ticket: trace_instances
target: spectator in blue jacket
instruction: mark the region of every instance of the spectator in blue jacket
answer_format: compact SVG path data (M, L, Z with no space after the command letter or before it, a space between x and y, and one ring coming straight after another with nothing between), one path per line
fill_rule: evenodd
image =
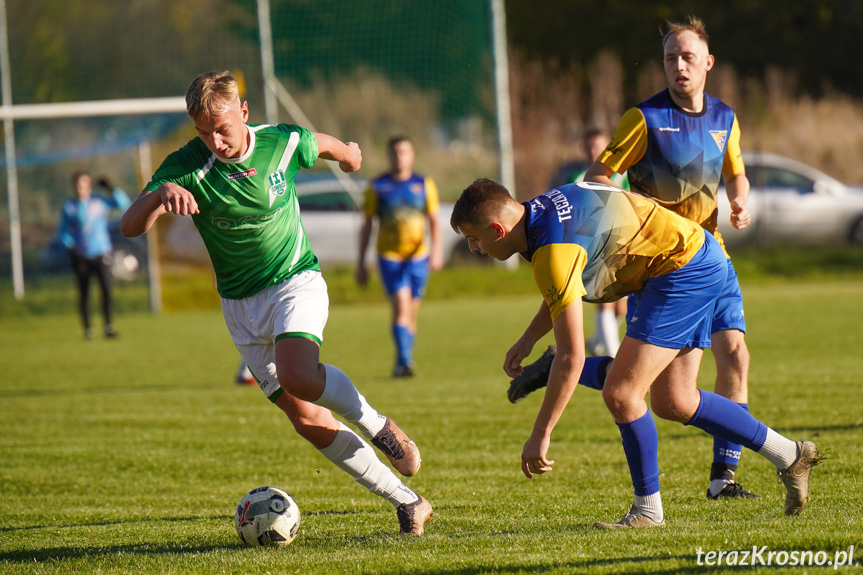
M99 186L110 194L110 198L93 192L92 178L87 172L77 172L71 177L76 196L65 201L62 208L59 237L68 250L79 293L79 309L83 323L85 337L89 339L94 336L90 320L89 291L90 277L95 276L101 287L105 337L112 338L117 336L112 321L113 300L111 290L112 284L111 267L113 250L108 228L108 220L111 210L125 211L132 202L122 189L112 187L106 178L99 179Z

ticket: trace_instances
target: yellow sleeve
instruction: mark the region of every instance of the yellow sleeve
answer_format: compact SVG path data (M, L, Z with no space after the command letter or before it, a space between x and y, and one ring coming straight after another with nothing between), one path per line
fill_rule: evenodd
M432 214L438 212L440 203L438 190L433 178L426 177L425 180L426 208L427 213Z
M582 246L575 244L550 244L539 248L533 255L531 262L535 281L549 308L552 322L572 303L579 301L586 293L582 279L582 273L587 263L587 254Z
M641 160L646 152L648 142L647 137L646 121L640 109L631 107L622 117L606 149L596 158L611 170L622 174L629 168Z
M722 173L734 175L744 171L745 167L742 158L742 153L740 143L741 136L738 121L735 113L733 124L726 147L722 171Z
M378 206L377 203L377 196L372 182L369 182L364 195L364 202L362 212L369 217L373 217L376 215Z

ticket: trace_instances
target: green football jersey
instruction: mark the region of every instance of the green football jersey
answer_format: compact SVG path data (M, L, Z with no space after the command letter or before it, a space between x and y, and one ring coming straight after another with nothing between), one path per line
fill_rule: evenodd
M218 293L225 299L242 299L306 270L320 270L319 264L302 226L294 179L300 168L312 168L318 156L317 140L312 132L297 125L250 125L250 147L243 157L229 160L220 159L197 137L165 159L145 189L155 191L162 183L173 182L190 191L196 199L200 212L192 217L209 253L216 274Z

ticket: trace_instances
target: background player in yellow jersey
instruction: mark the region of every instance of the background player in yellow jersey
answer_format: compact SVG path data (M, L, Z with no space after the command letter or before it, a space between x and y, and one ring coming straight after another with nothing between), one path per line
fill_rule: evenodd
M709 51L705 26L700 19L690 16L682 23L668 23L663 38L663 59L668 88L628 111L621 120L610 144L589 170L585 180L609 184L612 173L626 171L632 190L655 199L662 205L702 226L722 243L717 227L718 215L717 190L722 177L731 207L731 221L736 230L749 226L750 216L746 206L749 184L741 157L739 124L732 109L705 91L706 76L715 63ZM718 302L712 330L712 348L717 367L716 392L748 409L748 380L749 354L744 339L745 327L742 298L736 272L729 258L726 287ZM712 499L723 497L755 497L733 480L741 452L741 445L716 439L707 496Z
M659 417L690 425L758 452L775 466L787 489L785 515L797 515L808 502L809 470L822 457L812 441L795 442L781 436L729 399L695 388L703 348L710 347L713 312L727 277L726 259L718 241L698 225L641 196L607 185L584 182L563 186L521 204L502 186L483 178L467 188L454 206L450 225L467 239L471 249L504 261L517 252L530 263L543 301L528 327L506 354L504 369L511 377L517 375L536 342L552 330L557 347L545 396L521 458L522 471L528 478L551 471L554 462L547 457L552 433L580 379L585 361L582 300L590 302L611 301L634 294L636 311L603 386L603 399L618 425L635 493L632 506L620 522L594 524L603 529L664 526L664 516L659 486L658 431L644 398L650 393L650 406Z
M392 336L397 350L393 377L412 377L415 372L413 352L420 306L430 271L437 271L443 267L442 240L437 216L439 201L437 187L432 179L413 172L415 156L414 146L408 136L395 136L389 140L387 147L389 171L372 180L367 188L363 210L365 217L361 230L356 278L359 285L366 285L368 277L365 259L375 218L379 225L377 242L378 266L383 283L392 305ZM426 221L431 241L430 247L426 238Z

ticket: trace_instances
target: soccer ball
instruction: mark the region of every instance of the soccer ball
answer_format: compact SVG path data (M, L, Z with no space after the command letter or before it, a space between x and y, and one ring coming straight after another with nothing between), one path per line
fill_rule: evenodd
M294 499L285 491L277 487L263 486L252 490L241 499L235 513L235 527L240 538L247 546L287 545L296 537L300 524L300 511Z

